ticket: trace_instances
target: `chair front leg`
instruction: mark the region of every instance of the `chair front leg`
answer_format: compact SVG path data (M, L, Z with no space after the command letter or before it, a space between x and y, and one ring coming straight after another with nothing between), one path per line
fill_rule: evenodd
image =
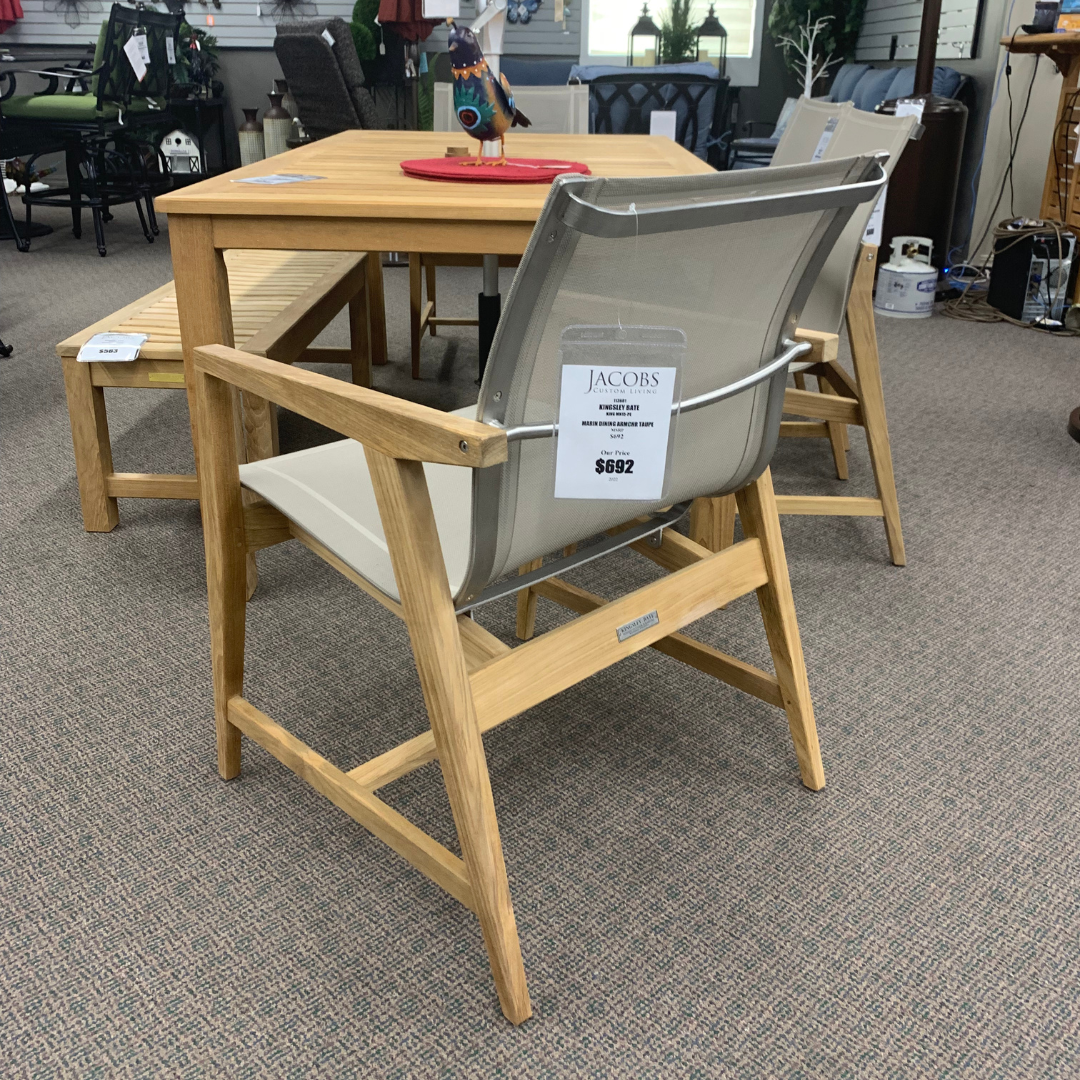
M757 590L759 604L799 764L803 784L813 791L825 787L825 781L806 669L796 617L770 470L766 469L759 479L735 494L744 535L757 538L760 542L769 580Z
M81 238L82 181L81 174L81 153L79 148L69 147L66 152L66 166L72 221L72 231L75 238Z
M231 385L196 370L194 384L201 508L204 530L219 775L228 780L239 774L241 762L241 732L228 721L228 701L243 692L243 684L247 585L247 554L238 455L239 394Z
M508 1019L518 1025L532 1014L502 850L486 759L453 604L422 463L395 459L366 448L367 458L434 739L501 1006Z

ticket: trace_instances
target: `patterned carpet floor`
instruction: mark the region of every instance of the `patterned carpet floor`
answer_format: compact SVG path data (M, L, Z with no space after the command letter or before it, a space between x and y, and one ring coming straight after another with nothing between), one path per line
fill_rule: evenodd
M246 742L243 776L227 784L216 777L200 527L194 503L126 500L112 535L83 533L56 341L170 278L167 237L146 246L130 212L110 224L107 260L62 227L26 255L0 250L0 334L16 351L0 364L2 544L0 548L0 1075L7 1077L445 1077L1020 1078L1080 1076L1080 730L1077 596L1080 448L1065 435L1066 412L1080 402L1080 345L1002 325L886 321L878 328L909 566L891 567L878 520L785 518L784 532L829 785L817 795L801 788L783 713L648 650L536 708L485 738L535 1014L520 1030L501 1018L475 918L257 747ZM423 729L426 720L403 628L388 613L296 544L260 554L261 584L249 608L247 696L345 769ZM377 386L446 408L475 395L476 345L468 329L425 340L422 382L408 379L405 271L387 269L392 365L376 371ZM117 469L184 471L191 460L184 395L116 390L109 399ZM853 433L850 481L835 481L827 445L792 439L773 462L779 492L873 494L864 438ZM384 790L389 802L456 848L438 769L431 765ZM769 660L752 596L696 625L702 638L758 664ZM609 595L651 577L651 564L629 553L580 570L575 581ZM479 271L439 271L443 313L472 310ZM479 620L509 643L514 605L500 601ZM285 416L282 443L290 450L327 436ZM541 600L541 627L563 617Z

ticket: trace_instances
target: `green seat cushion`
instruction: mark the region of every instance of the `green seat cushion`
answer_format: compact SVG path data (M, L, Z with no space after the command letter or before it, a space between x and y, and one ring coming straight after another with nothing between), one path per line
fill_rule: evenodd
M5 118L20 118L71 123L91 123L97 120L97 97L91 94L42 94L38 95L16 95L3 102L1 107ZM133 99L127 112L144 113L151 110L145 99ZM118 106L107 103L103 106L102 115L105 120L117 120L119 113Z

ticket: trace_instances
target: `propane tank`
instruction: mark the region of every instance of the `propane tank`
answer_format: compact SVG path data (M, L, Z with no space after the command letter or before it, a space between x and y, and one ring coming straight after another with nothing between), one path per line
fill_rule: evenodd
M888 317L914 319L928 318L932 314L938 274L932 263L933 242L928 238L916 236L896 236L892 238L890 261L879 268L874 304L875 312Z

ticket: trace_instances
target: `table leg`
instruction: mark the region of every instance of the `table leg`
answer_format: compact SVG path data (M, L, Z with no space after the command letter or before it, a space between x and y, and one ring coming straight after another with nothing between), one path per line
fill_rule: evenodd
M479 344L479 373L482 380L501 313L501 297L499 293L499 255L484 254L483 259L483 290L478 298Z
M193 376L193 356L195 348L209 344L234 345L232 313L227 272L222 252L213 246L213 218L206 216L173 214L168 222L179 322L184 359L186 384L197 473L202 481L199 449L195 428L195 380ZM248 555L248 592L253 592L258 579L253 557ZM239 460L245 461L247 457L243 441L244 424L238 422L234 427L241 441L237 448ZM234 404L239 420L240 406L239 392L233 389Z

